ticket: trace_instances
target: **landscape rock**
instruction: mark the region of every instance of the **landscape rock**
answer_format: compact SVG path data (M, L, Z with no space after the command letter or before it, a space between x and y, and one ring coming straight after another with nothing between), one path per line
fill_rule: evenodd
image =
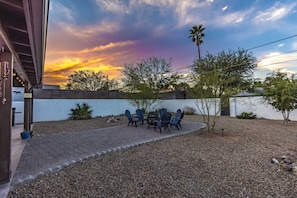
M114 118L116 117L112 117L110 118L105 122L110 123L114 123L118 121L120 119Z
M291 169L292 173L293 174L297 176L297 165L291 167L293 168Z
M290 172L295 175L297 175L297 152L291 151L289 151L287 155L284 155L278 158L273 158L271 159L271 163L277 164L279 165L279 169L285 171Z
M277 159L273 158L271 159L271 163L278 164L279 164L279 161Z

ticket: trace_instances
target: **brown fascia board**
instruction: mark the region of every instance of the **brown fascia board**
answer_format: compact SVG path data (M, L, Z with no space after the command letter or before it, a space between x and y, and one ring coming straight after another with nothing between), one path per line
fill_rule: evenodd
M40 25L35 21L42 20L43 6L43 1L37 0L39 1L33 0L32 1L26 0L21 1L23 2L24 11L27 27L29 40L31 48L32 57L34 65L35 71L40 71L39 67L41 67L39 59L43 58L39 56L37 52L40 50L43 50L38 47L38 43L42 42L41 37L38 33L40 30L40 35L42 31L40 26L41 26L42 22L38 22L41 23ZM39 72L36 72L36 79L39 79ZM36 12L41 12L40 15L37 15ZM41 82L37 81L36 83L37 85Z

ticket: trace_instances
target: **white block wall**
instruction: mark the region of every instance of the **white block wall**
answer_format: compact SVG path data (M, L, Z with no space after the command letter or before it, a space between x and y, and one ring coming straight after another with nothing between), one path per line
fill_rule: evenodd
M124 114L124 113L127 108L131 113L135 114L136 107L132 106L131 105L128 100L118 99L90 99L86 100L80 99L34 99L33 108L33 122L65 120L69 118L70 108L76 108L76 103L81 103L85 102L88 103L93 111L93 117L99 116L118 115ZM283 120L282 113L277 111L271 106L266 104L262 99L262 97L235 97L230 99L230 117L235 117L243 112L252 112L257 115L257 118L271 119L278 120ZM170 112L174 112L179 108L183 110L186 107L191 107L195 109L195 114L201 114L196 105L196 101L189 99L182 99L180 100L161 100L151 109L147 109L149 111L162 108L166 108ZM16 108L15 119L15 123L18 124L23 123L24 117L23 110L24 112L24 103L21 101L12 101L12 107ZM290 119L297 122L297 110L290 113ZM211 115L214 115L214 109L211 110ZM219 107L219 103L217 103L217 108Z
M265 103L262 97L233 97L235 98L230 98L230 117L235 117L240 114L244 112L252 112L256 114L257 118L271 119L276 120L283 120L283 117L281 113L273 108L272 106ZM297 119L297 110L295 110L290 113L290 119L296 121Z
M22 101L15 101L13 102L12 103L12 108L16 108L15 111L15 124L19 124L23 123L24 119L24 102Z
M70 109L76 109L76 103L82 104L84 102L88 104L91 108L93 117L100 116L117 115L124 114L125 110L127 109L131 111L132 114L136 109L129 104L127 100L115 99L70 99L34 99L33 112L33 122L48 121L66 120L69 118L69 114L71 113Z
M166 108L167 110L171 112L175 112L177 109L181 109L182 110L186 107L191 107L195 109L195 111L194 113L198 115L202 114L200 111L199 109L200 109L202 109L201 105L201 101L199 100L188 99L184 99L182 100L163 100L161 104L160 103L160 107ZM215 115L215 107L213 106L210 110L210 115ZM217 111L220 107L220 103L218 100L216 104L215 102L212 103L217 105L216 107ZM216 99L209 99L213 101ZM199 108L198 110L198 108L197 106L198 104ZM220 116L220 113L219 114Z
M127 108L133 115L137 109L130 104L128 100L120 99L34 99L33 106L33 122L50 121L67 120L71 111L69 110L76 107L76 103L83 104L81 103L86 102L91 108L93 117L102 116L119 115L123 114ZM156 109L165 108L170 112L176 112L177 109L182 109L183 111L185 107L191 107L195 109L195 114L201 114L196 105L196 100L186 99L181 100L160 100L150 109L147 111L151 111ZM23 116L24 106L23 102L13 102L13 107L16 107L16 112L21 112L16 114L15 123L23 123ZM210 113L212 115L214 115L214 110L212 109Z

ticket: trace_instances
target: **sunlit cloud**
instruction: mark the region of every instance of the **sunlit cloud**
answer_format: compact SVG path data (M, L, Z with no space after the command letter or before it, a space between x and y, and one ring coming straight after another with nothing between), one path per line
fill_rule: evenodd
M185 0L180 1L172 0L161 0L163 1L157 0L142 0L140 4L143 6L147 6L148 5L156 7L162 10L166 9L170 12L175 15L175 20L179 21L178 22L178 26L184 26L190 24L196 23L196 21L200 21L202 23L204 22L203 17L204 16L203 11L213 3L213 0L201 1L194 0L190 0L184 1ZM197 9L198 7L201 11L201 15L197 15Z
M57 21L61 19L70 21L74 21L73 12L71 10L60 3L58 2L54 2L56 3L50 3L50 10L49 10L51 13L51 17L53 17L53 20L57 20Z
M258 64L258 68L261 69L267 69L271 71L281 71L296 72L297 68L296 66L297 62L297 52L284 54L279 52L269 52L261 58Z
M158 37L163 35L166 34L167 29L166 28L164 25L159 25L161 26L157 26L157 27L153 29L153 36Z
M282 43L277 45L279 46L277 47L282 47L286 44Z
M276 3L268 8L266 2L254 1L246 3L246 7L236 4L228 5L227 1L199 0L92 0L80 9L80 4L75 1L63 0L52 0L49 18L51 22L48 31L48 38L44 81L51 82L57 80L56 84L67 81L67 77L75 71L83 69L101 70L111 76L117 76L125 63L134 63L144 58L152 55L169 57L173 58L173 67L180 68L190 65L197 54L197 48L189 39L187 33L192 26L202 24L206 29L205 41L202 47L202 53L217 51L224 48L245 47L249 48L265 42L268 34L274 36L268 39L279 39L297 30L294 25L294 14L296 3L290 4ZM294 57L285 57L280 55L273 57L273 54L265 53L266 55L260 58L259 68L272 70L274 68L286 69L289 71L295 68L287 61ZM288 51L293 49L297 50L297 42L273 45L269 50L277 50ZM284 18L289 15L293 18ZM274 23L265 23L270 21Z
M79 53L84 53L84 54L96 52L105 50L114 48L127 47L131 47L134 43L135 45L135 41L124 41L120 42L115 42L117 43L112 42L106 45L102 46L97 46L93 48L89 49L85 49L78 52Z
M245 16L251 12L251 9L238 12L235 12L224 15L215 14L213 18L206 17L209 12L214 12L212 4L214 3L214 0L201 1L193 0L184 0L180 1L172 0L148 0L130 1L108 0L95 0L98 6L102 11L109 12L115 15L123 16L129 13L133 13L136 15L142 15L143 10L148 6L152 6L159 9L160 13L164 10L166 10L174 15L176 20L178 21L178 27L196 24L198 20L200 24L213 23L218 26L232 25L243 22ZM221 9L224 11L228 9L228 4ZM197 9L199 9L199 13L197 13ZM135 20L139 19L136 16ZM137 24L138 21L134 22ZM144 20L143 18L140 19Z
M196 24L198 20L201 24L205 23L205 19L203 19L205 15L203 14L205 13L210 9L210 5L214 2L211 0L206 1L208 2L200 1L191 0L187 1L176 1L179 2L174 4L175 8L175 13L177 14L177 18L179 22L179 26L184 26L190 24ZM198 7L201 11L201 14L197 15L197 11Z
M292 44L292 48L295 50L297 50L297 42L295 42Z
M115 15L122 15L126 14L131 13L142 15L143 14L143 10L149 6L154 6L152 7L157 8L162 14L162 11L166 10L171 13L175 15L175 20L179 21L179 26L184 26L184 25L196 23L197 20L202 22L205 20L202 20L204 15L202 12L204 10L212 4L213 0L202 1L192 0L181 1L171 0L148 0L130 1L108 0L96 0L97 4L102 11L106 11L114 14ZM197 16L197 8L200 8L201 12L201 16Z
M112 42L105 45L96 46L92 48L88 48L81 50L56 50L50 51L47 53L47 57L48 57L52 60L59 60L61 57L63 60L63 62L68 63L67 58L65 60L65 57L73 57L76 60L74 57L78 57L82 59L87 59L91 58L91 60L94 56L98 56L98 52L100 52L102 57L102 54L104 54L108 53L109 50L112 50L114 54L119 53L123 53L128 50L124 50L124 52L121 52L121 48L131 46L135 44L135 41L125 41L121 42L112 43L114 42ZM50 62L50 61L51 60L47 61ZM118 51L120 52L115 52Z
M63 59L57 62L52 62L47 64L47 66L44 71L44 81L48 84L55 84L59 85L68 81L68 76L69 76L75 72L73 71L86 70L101 71L111 79L117 78L120 74L122 69L122 66L118 65L113 65L109 63L111 57L107 57L103 58L97 58L86 60L85 60L78 58L72 59L66 58L68 59Z
M120 4L120 1L106 0L97 0L96 2L102 9L103 10L112 12L117 13L123 13L128 12L128 10L126 6L124 5L126 4Z
M239 19L235 21L235 23L239 23L243 22L243 17L239 18Z
M259 23L271 21L275 21L280 19L286 16L290 13L291 10L295 7L296 3L292 4L287 4L283 5L278 2L275 5L270 8L267 9L267 10L259 12L257 16L255 17L254 21L255 23Z
M103 21L98 24L86 25L76 25L72 24L64 23L61 22L59 26L62 28L71 35L72 35L78 38L79 39L86 40L93 39L95 35L96 36L100 36L100 34L106 33L110 33L115 32L119 29L119 25L117 22Z
M245 16L248 13L244 12L232 12L234 13L225 14L219 17L215 18L215 22L216 26L221 26L232 25L243 22L243 20Z
M107 44L84 49L80 50L55 50L47 52L47 59L44 72L44 81L49 84L59 84L67 82L69 75L73 74L74 71L83 70L88 70L101 71L105 74L109 75L110 79L117 78L120 74L122 69L123 63L131 59L134 60L133 54L130 52L131 46L135 44L135 41L123 41L121 42L111 42ZM57 79L54 83L52 79Z

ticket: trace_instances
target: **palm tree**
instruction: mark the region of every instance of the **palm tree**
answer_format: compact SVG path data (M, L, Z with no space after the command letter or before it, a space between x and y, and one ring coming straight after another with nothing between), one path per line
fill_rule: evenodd
M198 48L198 60L202 59L201 58L200 53L200 46L203 42L202 38L206 35L203 32L205 29L201 23L199 26L195 25L189 30L190 34L189 38L191 38L193 43L194 42L195 42Z

